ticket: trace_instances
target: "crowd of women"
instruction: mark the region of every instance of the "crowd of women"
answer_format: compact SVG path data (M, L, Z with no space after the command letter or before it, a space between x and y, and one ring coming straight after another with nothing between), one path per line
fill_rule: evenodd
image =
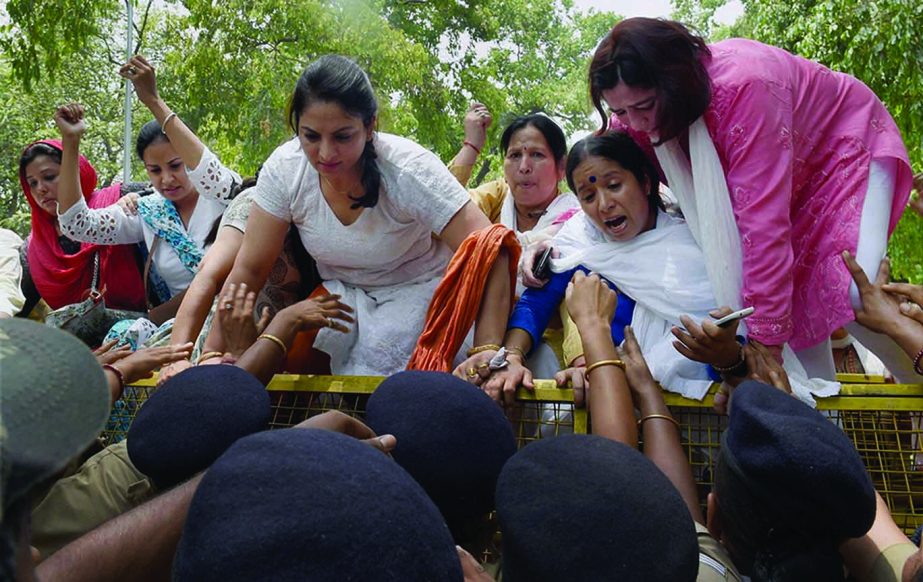
M160 97L152 64L137 55L119 70L154 117L138 134L136 148L152 187L137 193L123 183L96 190L98 177L79 147L88 122L80 104L62 105L53 115L61 137L30 143L19 160L20 179L32 212L32 231L23 248L25 317L48 305L48 321L79 336L103 358L113 402L126 383L159 367L161 390L210 366L242 368L264 383L278 372L390 376L406 369L449 372L507 408L514 406L516 390L548 377L574 389L576 406L588 406L594 434L636 448L642 431L645 457L578 438L529 462L492 475L504 544L504 576L520 580L557 579L551 572L585 572L577 578L660 580L706 578L702 569L719 561L722 579L807 580L843 579L844 564L856 579L898 580L910 550L874 491L857 455L839 429L804 405L839 391L830 339L845 330L878 357L899 382L912 383L923 373L919 288L888 282L886 244L911 195L912 172L899 131L881 102L861 81L757 41L733 39L709 45L677 22L633 17L617 24L598 46L589 65L589 95L602 120L598 132L570 146L555 121L537 112L517 117L502 132L503 179L465 190L494 120L486 107L475 102L464 117L464 143L448 165L410 139L377 131L378 102L367 74L346 57L325 56L309 64L295 84L287 117L294 137L278 146L250 180L227 168ZM645 531L626 529L623 541L646 539L645 559L615 564L597 539L599 557L572 558L558 548L587 541L538 536L526 525L536 519L502 483L547 479L564 489L582 487L564 459L585 454L588 470L618 481L605 457L637 465L638 508L673 495L679 505ZM725 413L734 388L749 377L775 388L745 382L737 394L716 485L722 508L704 519L677 428L656 385L700 401L717 381L716 408ZM820 478L839 493L797 490L802 506L819 494L862 508L837 521L841 505L796 517L769 489L815 478L801 471L822 453L791 438L827 432L837 459ZM699 544L690 561L655 559L670 552L654 530L676 533L685 528ZM530 463L547 463L568 475L529 475ZM0 304L11 315L24 303L13 288ZM887 566L877 563L887 544L905 548ZM920 579L920 556L906 561L905 580ZM482 574L468 554L459 554L469 580ZM198 477L177 503L184 513L200 482ZM588 496L594 510L627 502ZM778 463L779 479L751 488ZM784 469L774 449L795 448ZM693 521L667 527L684 510ZM703 549L703 535L715 544L714 556ZM36 533L56 518L45 511ZM756 510L757 506L778 507L780 516ZM614 509L610 519L638 520ZM774 450L756 451L760 437ZM465 537L448 521L457 544ZM822 528L808 519L838 524Z

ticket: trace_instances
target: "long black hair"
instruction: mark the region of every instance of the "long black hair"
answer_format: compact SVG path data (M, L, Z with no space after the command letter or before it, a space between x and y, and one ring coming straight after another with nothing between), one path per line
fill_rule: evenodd
M632 173L640 185L648 184L648 190L647 197L651 211L656 214L658 209L665 209L659 194L660 181L658 172L644 152L630 136L623 132L617 131L600 135L590 136L581 140L573 145L567 158L566 171L566 180L572 192L576 193L576 187L573 178L573 174L581 162L590 157L599 157L616 162L624 169Z
M372 127L378 111L378 104L368 76L354 61L340 55L326 55L310 64L302 74L296 84L289 108L289 123L295 133L299 133L299 124L301 115L307 107L316 102L329 102L338 104L349 114L361 119L366 128ZM377 204L381 182L381 173L376 160L377 156L373 142L370 138L366 143L360 159L362 166L362 183L364 195L354 199L352 208L373 207Z

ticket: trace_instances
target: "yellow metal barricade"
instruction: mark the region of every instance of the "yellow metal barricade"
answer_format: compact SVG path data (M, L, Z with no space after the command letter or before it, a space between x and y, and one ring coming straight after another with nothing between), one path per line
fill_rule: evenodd
M864 460L877 489L887 502L897 524L910 534L923 520L923 385L886 384L880 376L840 375L843 388L839 396L818 400L818 408L849 435ZM277 375L268 387L272 404L271 428L285 428L327 410L339 410L362 419L368 398L383 379L379 377ZM586 409L573 407L573 390L558 388L552 380L537 380L534 393L521 389L516 393L520 405L509 414L520 446L539 438L568 433L586 433L589 429ZM703 501L713 482L714 466L727 418L712 411L714 388L701 403L667 392L664 397L681 426L683 440ZM109 443L124 438L132 419L156 385L153 378L128 388L114 409L105 436Z

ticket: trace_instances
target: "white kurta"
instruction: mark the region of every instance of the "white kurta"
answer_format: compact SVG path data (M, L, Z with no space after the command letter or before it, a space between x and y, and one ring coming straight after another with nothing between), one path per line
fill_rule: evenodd
M453 253L446 244L433 237L433 233L441 233L452 218L470 199L467 192L448 171L436 156L412 141L396 136L378 133L374 141L382 177L380 197L375 207L365 209L356 221L349 225L342 224L324 199L317 170L312 168L296 137L277 148L264 165L255 189L254 201L265 211L296 226L305 249L314 257L325 286L330 292L341 294L344 302L354 307L356 321L348 335L322 328L314 346L331 355L331 367L334 374L391 374L404 368L423 326L427 307Z
M105 245L131 244L142 242L150 249L154 241L155 233L144 221L140 215L128 215L117 205L99 209L89 209L82 197L78 202L58 217L62 233L72 240ZM186 234L201 250L205 248L204 242L216 219L222 215L230 199L232 183L241 183L240 176L223 166L214 154L206 149L198 167L194 169L187 168L187 174L199 194L199 198L186 228ZM183 264L174 250L162 240L153 253L152 261L171 294L175 295L188 287L194 276ZM162 196L157 192L151 196Z

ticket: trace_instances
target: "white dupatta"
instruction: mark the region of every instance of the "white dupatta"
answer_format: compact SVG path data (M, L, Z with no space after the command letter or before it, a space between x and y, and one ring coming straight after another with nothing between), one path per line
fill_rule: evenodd
M656 155L665 174L671 190L675 194L693 236L704 254L705 270L712 285L717 304L739 309L742 284L742 258L740 238L731 203L724 170L703 118L699 117L689 128L689 145L691 165L676 138L654 148ZM787 343L783 347L784 367L788 375L794 395L812 407L816 404L812 395L822 397L839 394L840 383L817 378L809 378L801 363ZM746 334L746 326L741 322L740 333Z
M672 346L674 338L670 331L673 325L681 326L679 315L687 314L698 321L708 317L708 312L715 308L714 292L705 270L705 259L684 221L660 212L657 217L656 227L628 241L609 241L582 211L567 221L552 243L562 257L551 262L554 272L563 272L581 265L607 279L636 302L632 318L632 325L642 351L654 377L664 388L701 401L712 382L704 365L686 358Z

